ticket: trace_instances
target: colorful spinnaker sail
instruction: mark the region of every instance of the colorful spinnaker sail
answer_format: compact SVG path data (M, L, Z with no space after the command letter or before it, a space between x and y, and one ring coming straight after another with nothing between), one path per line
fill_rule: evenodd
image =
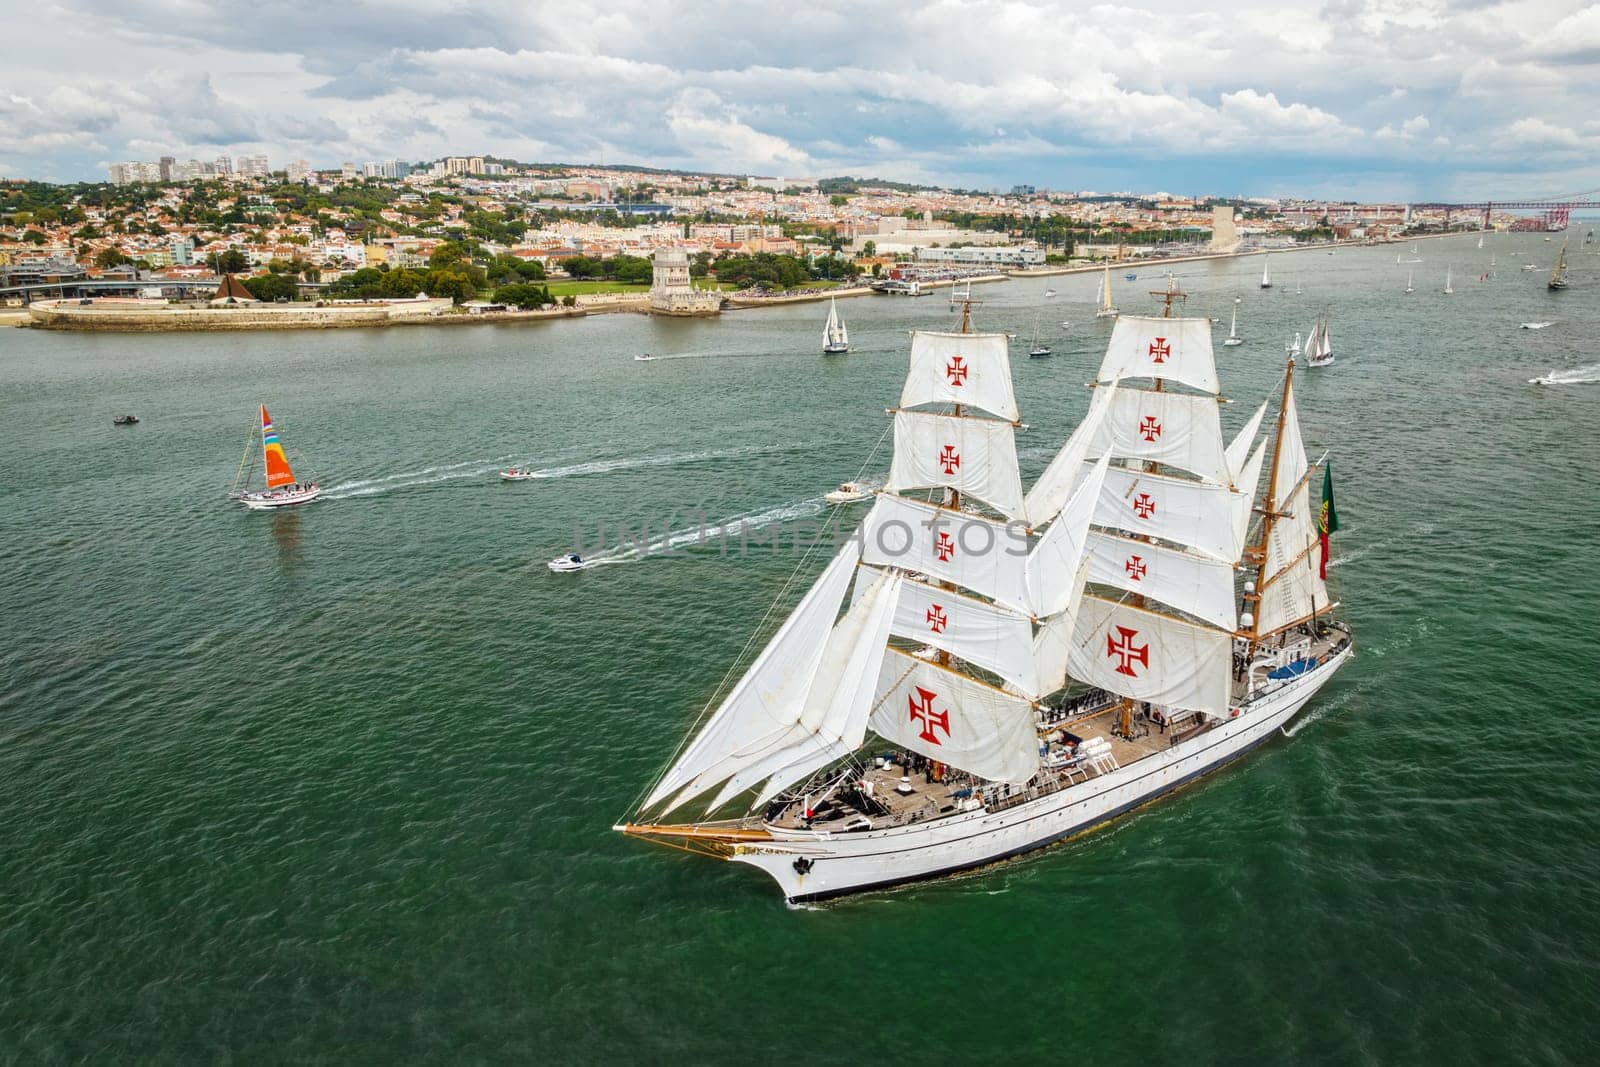
M288 462L283 448L266 408L263 404L260 409L266 488L273 489L295 483L296 479Z

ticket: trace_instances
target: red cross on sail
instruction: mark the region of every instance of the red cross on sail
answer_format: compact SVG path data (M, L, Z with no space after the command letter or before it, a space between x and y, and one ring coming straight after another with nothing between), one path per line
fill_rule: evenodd
M943 730L947 738L951 736L949 724L949 710L935 711L932 705L938 694L920 686L915 686L913 695L908 698L909 719L915 725L920 719L921 725L920 737L926 742L936 745L941 744L936 731Z
M1156 503L1149 493L1141 492L1132 504L1133 510L1140 519L1148 520L1156 513Z
M934 552L940 562L948 562L955 556L955 542L948 532L940 530L937 534L934 545Z
M960 456L953 445L946 444L939 454L936 461L941 467L945 475L954 475L960 467Z
M1139 555L1130 555L1125 565L1125 570L1133 581L1140 581L1147 572L1147 566Z
M958 387L963 385L969 373L969 369L960 355L954 355L946 367L945 373L952 386Z
M1153 442L1162 435L1162 426L1155 416L1144 416L1139 425L1139 433L1146 442Z
M1148 354L1153 363L1164 364L1171 353L1171 345L1165 337L1157 337L1148 345Z
M943 633L948 623L948 616L940 604L932 604L925 615L930 630L936 634Z
M1119 625L1115 627L1118 637L1107 636L1107 657L1120 660L1114 669L1117 673L1130 677L1138 677L1138 672L1132 668L1135 661L1148 669L1149 665L1149 645L1134 646L1133 641L1139 635L1137 630Z

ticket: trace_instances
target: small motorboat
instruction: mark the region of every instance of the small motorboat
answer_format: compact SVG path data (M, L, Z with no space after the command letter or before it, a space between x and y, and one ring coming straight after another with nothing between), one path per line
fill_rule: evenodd
M1049 346L1041 344L1037 344L1028 352L1029 358L1043 358L1051 355L1052 351Z
M871 495L870 490L854 482L844 482L835 490L824 495L825 502L832 504L845 504L860 501L866 499Z
M114 425L131 425L138 424L140 421L136 415L130 414L125 414L112 417Z
M1124 275L1126 281L1133 281L1137 280L1137 274L1131 272Z
M1538 265L1535 263L1527 263L1520 268L1525 272L1530 272L1538 269Z
M558 573L573 572L588 568L589 564L578 553L574 552L553 559L548 564L549 571Z
M531 480L538 477L538 473L531 468L514 466L500 472L500 479L507 481L516 481Z
M658 358L650 353L640 353L633 357L635 361L653 361Z
M1524 322L1520 324L1520 328L1526 330L1537 330L1545 328L1554 324L1552 321L1546 321L1544 322Z

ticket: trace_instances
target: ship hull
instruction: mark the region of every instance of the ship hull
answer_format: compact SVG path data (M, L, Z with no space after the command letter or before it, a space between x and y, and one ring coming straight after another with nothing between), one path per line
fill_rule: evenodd
M1252 701L1247 712L1136 763L997 813L982 810L885 830L836 833L767 827L771 840L736 847L729 858L761 869L775 879L788 901L795 903L824 899L937 877L1012 858L1088 831L1217 769L1267 741L1305 706L1353 652L1348 646L1319 667Z

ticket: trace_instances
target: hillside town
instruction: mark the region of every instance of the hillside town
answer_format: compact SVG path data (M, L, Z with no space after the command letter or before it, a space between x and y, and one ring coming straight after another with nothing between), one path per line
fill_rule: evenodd
M862 178L793 178L682 173L627 167L532 165L485 157L449 157L418 165L390 159L315 170L303 159L275 169L266 156L112 163L106 183L55 185L24 181L0 181L0 299L11 305L62 294L67 283L99 280L135 283L138 298L175 300L232 273L258 301L446 297L459 304L488 299L523 307L568 303L649 283L651 256L664 247L683 251L696 286L763 291L928 273L1041 270L1078 263L1270 249L1312 241L1380 241L1462 225L1477 227L1482 219L1414 210L1405 204L1363 204L1015 187L1005 192L920 187Z

